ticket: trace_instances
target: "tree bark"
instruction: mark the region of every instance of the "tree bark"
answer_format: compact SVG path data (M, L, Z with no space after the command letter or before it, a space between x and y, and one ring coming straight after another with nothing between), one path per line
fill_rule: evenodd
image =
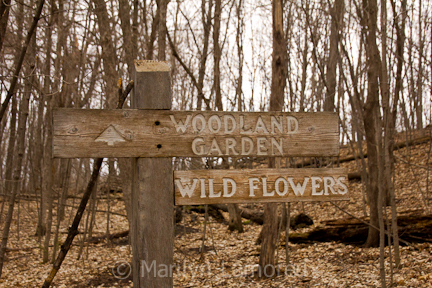
M336 78L337 60L339 53L339 32L342 27L344 10L344 0L335 0L333 7L330 8L331 19L331 28L330 43L329 58L328 58L326 79L327 85L327 91L324 102L324 111L329 111L333 112L335 109L335 105L334 103L336 91Z
M2 47L4 42L5 35L9 17L9 13L11 0L2 0L0 4L0 52L2 51Z
M17 104L17 99L13 98L12 102L10 123L10 127L9 134L10 132L7 154L6 158L5 175L5 189L6 193L10 193L9 206L15 202L15 198L11 192L12 190L12 185L13 181L12 176L15 144L16 134L16 126ZM6 251L9 234L10 225L11 225L12 218L9 214L9 210L5 220L3 230L2 237L2 241L0 249L0 277L1 277L4 260L5 252ZM14 210L10 210L12 212Z
M222 10L221 5L221 0L215 0L214 24L213 32L214 58L214 67L213 71L215 95L215 105L218 110L223 112L223 108L221 92L220 66L221 54L221 50L219 42L221 14Z
M397 63L393 105L392 110L387 111L388 117L386 124L385 145L386 161L385 165L388 167L386 171L387 175L386 176L387 184L390 189L390 202L392 214L392 227L395 262L396 267L400 267L400 257L399 240L397 218L397 213L395 197L395 191L393 183L394 176L394 159L393 152L395 145L393 139L395 131L396 116L398 104L403 83L402 82L402 72L404 61L404 57L403 55L404 51L405 33L406 11L407 1L403 0L401 3L401 21L399 26L398 21L393 22L395 23L397 36L396 45L396 53ZM395 10L395 4L392 0L393 14L394 18L399 17Z
M283 0L273 0L272 5L273 31L272 75L272 79L270 105L270 111L282 111L284 106L284 89L286 85L287 67L286 41L284 37L283 28ZM264 223L262 231L263 239L261 246L259 265L259 277L274 277L276 268L275 266L275 253L278 229L277 203L266 203L264 207ZM269 167L275 167L275 158L269 158Z
M159 21L157 29L158 29L158 60L166 60L166 36L167 30L166 23L167 11L167 7L169 0L157 0L158 10L160 15L159 17Z
M370 224L375 227L379 227L379 216L378 199L379 189L378 185L379 163L377 148L379 144L377 141L377 128L379 108L379 87L378 74L380 70L380 59L378 47L376 42L377 22L377 0L363 0L363 18L362 22L367 32L366 38L367 74L368 83L366 104L364 106L364 124L367 144L368 158L368 167L369 175L367 189L370 208ZM366 247L377 247L379 243L379 231L370 227L368 237L366 243Z
M130 22L130 8L128 0L118 0L119 4L119 16L121 23L120 27L121 25L123 40L124 58L127 65L128 77L131 77L132 73L132 69L133 61L137 57L136 52L136 48L134 43L137 41L136 36L132 32L132 28ZM134 12L135 14L135 9Z
M50 7L51 16L45 32L46 46L46 60L44 68L44 73L45 75L43 83L43 88L39 96L41 102L39 106L40 111L38 113L39 116L44 118L46 122L48 112L51 107L50 103L52 98L50 94L51 78L46 75L51 75L51 64L52 42L52 27L54 23L55 0L50 1L51 9ZM42 124L44 120L42 118L38 121L39 123L37 133L41 133L37 136L35 144L40 143L40 147L36 149L40 152L36 156L36 163L40 168L40 178L41 208L39 214L35 235L36 234L40 243L41 238L46 232L46 210L47 212L49 198L48 191L44 189L44 176L46 172L43 170L44 166L43 159L44 148L43 137L44 132ZM44 106L48 107L44 117L43 112Z
M104 0L93 0L94 6L94 11L97 17L97 21L99 29L100 37L100 44L102 48L103 53L102 54L103 65L104 69L103 78L106 85L105 92L107 99L107 108L113 109L117 101L117 84L118 74L116 70L118 60L116 56L115 46L111 37L113 36L111 25L111 21L108 15L106 4Z
M201 55L199 68L198 83L197 110L201 110L202 103L205 99L203 92L205 72L206 63L207 61L209 41L210 37L211 23L211 18L212 20L211 13L213 4L212 0L209 1L208 7L206 10L206 0L202 0L201 10L202 18L202 23L204 32L203 45L203 50L201 51ZM207 109L210 109L209 105L207 105Z

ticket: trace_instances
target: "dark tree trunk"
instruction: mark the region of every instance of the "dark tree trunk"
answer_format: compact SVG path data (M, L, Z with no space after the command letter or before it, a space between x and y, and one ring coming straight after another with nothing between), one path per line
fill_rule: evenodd
M370 210L370 224L379 228L378 207L378 203L379 185L378 181L379 169L379 158L377 135L377 122L381 120L378 118L379 108L379 83L380 59L378 47L376 42L377 22L377 5L376 0L363 0L364 7L363 24L367 30L366 40L367 72L368 85L367 88L367 98L364 107L364 124L367 144L368 158L368 168L369 176L367 186L367 195L369 200ZM379 244L379 231L370 227L366 243L366 247L377 247Z

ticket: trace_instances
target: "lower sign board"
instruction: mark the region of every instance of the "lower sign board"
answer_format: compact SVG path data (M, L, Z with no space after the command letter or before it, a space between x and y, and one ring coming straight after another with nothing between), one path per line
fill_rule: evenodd
M310 113L254 112L175 111L165 110L106 110L84 109L55 109L53 113L53 149L54 157L66 158L85 157L218 157L226 156L241 157L262 156L266 157L309 156L337 156L339 152L339 127L337 114L328 112Z
M174 171L175 205L194 205L224 203L243 203L276 202L317 201L349 200L348 179L346 168L312 168L308 169L265 169L243 170L200 170Z

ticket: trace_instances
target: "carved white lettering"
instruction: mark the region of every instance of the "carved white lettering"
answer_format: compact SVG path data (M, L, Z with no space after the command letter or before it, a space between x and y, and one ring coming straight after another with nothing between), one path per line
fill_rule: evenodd
M346 184L344 182L346 181L346 177L342 176L337 179L338 191L339 194L343 195L347 193L348 192L348 188ZM342 188L343 189L340 189L338 188Z
M296 184L295 185L292 177L289 177L288 180L290 184L292 189L293 189L295 195L298 196L303 196L306 186L309 180L309 177L305 177L303 183L304 184L300 184L300 182Z
M216 152L218 156L222 156L223 154L216 140L217 139L213 139L210 149L208 153L208 155L212 155L214 151L215 152Z
M295 117L291 116L287 116L287 133L290 134L294 133L298 131L298 121Z
M229 178L223 178L223 197L231 197L235 194L236 190L236 183L233 179ZM228 181L231 185L231 192L228 192Z
M329 176L325 176L324 178L323 176L324 188L324 195L329 195L329 189L332 193L333 194L337 194L334 189L335 182L334 178Z
M196 187L198 180L199 179L194 178L193 181L192 185L186 183L184 187L179 179L175 179L175 182L177 186L179 189L181 196L184 197L187 195L189 198L193 196L192 195Z
M285 196L288 192L289 185L287 180L282 177L280 177L276 179L275 184L275 189L276 193L280 196ZM283 184L283 190L281 193L280 188L280 182L284 183Z
M251 197L255 197L254 190L257 189L258 189L258 185L253 183L255 182L253 181L259 181L259 178L254 177L250 177L252 178L249 178L249 189L250 187L249 192L250 190L249 196Z
M195 133L200 133L204 130L206 126L206 122L205 117L201 114L199 114L195 116L192 121L192 126ZM198 128L198 124L197 123L198 121L201 122L201 128Z
M213 115L209 118L208 123L208 127L211 133L218 133L220 130L222 126L221 120L218 115ZM216 128L214 127L214 123L216 123Z
M248 137L242 137L241 140L241 155L247 155L251 154L254 148L254 145L252 139ZM246 150L246 143L250 144L249 145L249 150Z
M225 133L229 134L235 131L236 127L236 121L234 117L235 116L229 115L224 115L224 121ZM229 125L229 122L231 122L231 126ZM231 127L231 129L229 128Z
M239 155L239 153L235 150L235 146L237 143L237 141L233 138L226 138L226 155ZM233 152L231 153L230 154L230 149Z
M177 132L185 133L189 122L190 122L191 116L192 115L187 115L186 119L184 123L183 122L182 120L176 121L174 115L170 115L170 118L174 125Z
M206 198L205 183L205 179L201 178L200 178L201 194L201 198Z
M192 143L192 150L195 155L203 155L205 154L204 145L204 139L199 137L197 138L195 138Z
M257 155L268 155L268 151L265 146L266 138L264 137L257 137Z
M323 180L319 177L313 176L311 177L312 187L312 195L323 195L323 190L317 191L318 188L320 188L320 183L318 183L322 181Z
M209 181L209 198L216 198L221 196L222 192L220 190L218 193L214 193L214 179L209 178L211 179L207 180Z
M262 131L262 133L268 134L269 133L266 126L265 127L265 123L263 121L261 116L259 116L256 124L255 131L253 132L257 133L261 133L259 132Z
M250 134L252 133L252 129L250 127L246 127L244 122L244 118L245 116L243 115L241 115L239 116L240 120L240 134Z
M274 196L275 192L274 190L270 192L267 191L267 178L265 177L262 178L263 186L263 196L265 197Z
M275 148L279 151L279 155L283 155L283 147L282 149L283 143L283 138L280 138L279 140L279 144L275 138L271 138L271 147L272 155L276 155L276 152L274 148L277 147Z
M277 116L279 119L279 121L276 117L276 116L271 116L271 133L273 134L277 133L275 131L275 126L279 131L279 133L283 133L283 129L282 116Z

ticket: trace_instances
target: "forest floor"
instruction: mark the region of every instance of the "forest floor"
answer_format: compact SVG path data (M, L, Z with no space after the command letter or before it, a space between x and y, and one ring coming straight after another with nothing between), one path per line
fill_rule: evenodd
M204 253L199 253L202 242L204 222L203 215L185 209L183 220L177 225L174 247L174 287L380 287L379 266L379 249L348 245L342 243L332 242L297 244L288 243L290 266L286 266L285 235L281 234L277 257L280 269L279 274L272 278L261 280L252 277L251 273L256 270L259 259L260 246L255 244L262 226L244 219L245 233L229 232L226 224L218 223L210 216L210 225L206 236ZM105 240L95 244L84 243L82 256L78 259L82 234L75 238L74 245L67 256L51 287L132 287L131 277L127 268L131 260L131 249L126 238L115 239L108 244ZM51 270L52 264L43 264L41 244L35 234L37 215L36 201L21 201L16 207L14 220L8 245L7 258L0 281L0 287L40 287ZM431 214L431 203L427 204L431 197L432 173L427 174L431 167L431 142L396 151L395 178L396 200L399 214ZM401 247L401 267L393 270L393 287L432 287L432 242L423 242ZM327 220L348 218L349 216L329 203L321 202L291 204L291 215L296 215L303 211L312 217L314 223L311 227L298 229L294 232L309 231ZM111 195L110 211L118 214L110 214L110 234L129 229L123 202L119 200L122 194ZM358 217L363 217L362 185L360 181L350 181L349 185L351 200L337 203L341 208ZM100 236L106 233L107 222L106 218L107 202L104 198L97 201L97 211L93 236ZM66 211L66 220L62 224L60 229L62 242L66 238L67 228L76 210L69 207ZM387 284L391 279L389 250L386 246L386 264ZM355 161L340 164L351 172L360 170ZM68 199L68 204L76 207L79 199ZM341 156L349 154L349 148L341 148ZM255 205L255 209L263 209L259 205ZM80 226L80 231L84 231L84 226ZM53 219L57 219L55 210ZM83 220L88 219L85 213ZM223 215L228 219L227 212Z

